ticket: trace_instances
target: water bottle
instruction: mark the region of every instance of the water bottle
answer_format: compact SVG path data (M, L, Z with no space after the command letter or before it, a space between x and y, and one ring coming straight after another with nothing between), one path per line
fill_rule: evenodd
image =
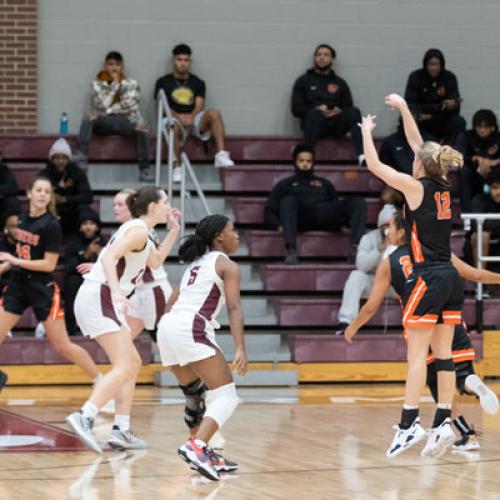
M66 112L61 113L60 122L60 128L59 132L61 136L67 135L68 133L68 126L69 122L68 121L68 117Z

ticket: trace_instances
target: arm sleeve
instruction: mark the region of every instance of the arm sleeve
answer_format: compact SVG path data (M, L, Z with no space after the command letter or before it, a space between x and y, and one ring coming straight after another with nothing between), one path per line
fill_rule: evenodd
M18 189L17 184L15 177L12 172L7 166L4 170L4 174L2 177L0 184L0 198L10 196L17 196Z
M139 109L140 95L140 88L138 83L134 80L127 80L122 83L122 90L120 98L120 102L113 106L114 109L116 105L124 113L128 113Z
M373 232L370 232L362 237L359 244L356 256L356 268L361 271L367 273L373 273L380 262L381 254L378 249L378 245L376 243L376 239Z
M344 109L352 107L353 105L352 95L348 84L344 81L342 83L342 94L339 108Z
M75 180L75 191L73 194L66 196L66 203L71 204L85 205L90 205L93 199L93 195L88 179L86 175L82 170L79 174Z
M195 97L200 97L205 98L206 94L206 85L204 81L202 80L200 80L196 86L195 90L194 88Z
M119 88L119 84L115 82L109 84L103 81L95 80L91 85L93 96L93 103L95 107L99 110L105 111L109 108L111 108L115 95Z
M308 108L306 104L306 100L304 80L301 76L296 81L293 88L292 95L291 109L294 116L298 118L302 118L307 114Z
M62 241L62 233L60 225L57 219L52 219L47 225L45 231L45 252L54 253L59 253Z

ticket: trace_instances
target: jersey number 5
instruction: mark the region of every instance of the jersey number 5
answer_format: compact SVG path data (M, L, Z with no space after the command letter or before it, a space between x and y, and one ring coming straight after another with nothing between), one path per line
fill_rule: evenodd
M200 267L201 266L196 266L191 269L190 270L190 277L187 284L189 286L194 284L198 275L198 274Z
M437 208L437 216L438 220L446 220L451 219L452 215L451 210L451 201L449 192L436 192L434 196L436 202Z

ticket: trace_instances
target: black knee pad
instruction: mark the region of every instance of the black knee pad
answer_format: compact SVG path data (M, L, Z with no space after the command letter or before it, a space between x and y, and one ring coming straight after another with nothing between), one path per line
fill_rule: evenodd
M430 391L433 398L436 403L438 402L437 374L435 364L434 362L427 366L427 376L426 383Z
M186 385L179 385L185 396L186 400L184 421L190 429L199 426L205 413L206 408L205 403L206 393L208 389L206 385L199 378Z
M435 358L435 363L436 371L445 371L454 372L455 370L455 365L452 359L451 358L447 359L441 359Z

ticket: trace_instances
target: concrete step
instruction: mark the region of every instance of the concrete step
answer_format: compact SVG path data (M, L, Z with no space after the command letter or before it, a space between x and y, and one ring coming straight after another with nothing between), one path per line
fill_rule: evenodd
M244 317L246 327L257 326L273 326L277 324L277 321L273 306L269 301L264 298L243 297L241 301ZM219 323L224 326L229 326L229 322L227 316L227 311L224 307L218 318Z

